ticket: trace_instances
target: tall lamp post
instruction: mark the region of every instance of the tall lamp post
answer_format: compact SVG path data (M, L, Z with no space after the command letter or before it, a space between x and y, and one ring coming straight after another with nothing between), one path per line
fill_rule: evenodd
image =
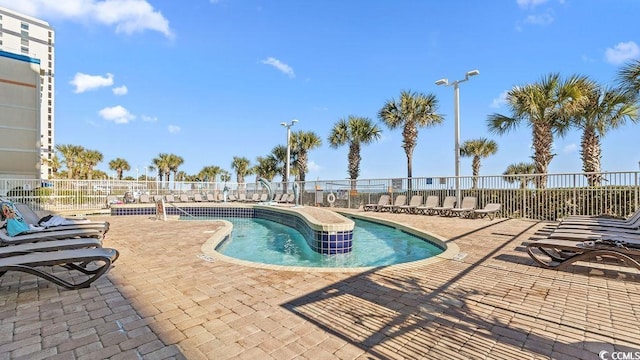
M454 117L455 123L454 127L455 149L455 178L456 200L456 206L461 206L460 177L460 141L459 124L460 120L459 109L459 84L463 82L468 81L471 76L479 75L479 70L471 70L466 73L464 79L454 81L450 83L447 78L440 79L435 82L436 85L453 86L454 88Z
M287 128L287 140L286 145L287 143L286 152L286 176L284 180L284 186L283 193L287 192L288 185L288 181L290 174L290 134L291 130L290 129L294 124L298 122L298 120L297 119L293 119L290 123L283 122L279 125L281 125Z

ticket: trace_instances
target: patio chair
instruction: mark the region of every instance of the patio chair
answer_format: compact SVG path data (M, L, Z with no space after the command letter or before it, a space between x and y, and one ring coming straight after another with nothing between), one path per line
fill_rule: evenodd
M139 200L139 203L151 203L151 202L150 198L148 194L140 194Z
M204 200L201 194L199 193L195 193L193 198L194 202L203 202Z
M621 231L628 230L636 231L640 229L640 216L633 215L629 220L621 220L599 221L590 222L562 221L558 224L557 228L560 229L598 229L596 228L619 230Z
M432 213L438 215L447 215L450 209L451 210L455 205L456 201L456 197L454 196L446 196L443 202L442 206L435 207L432 209Z
M278 203L276 202L280 202L280 200L284 194L276 193L274 196L274 197L272 201Z
M393 209L400 213L404 212L405 213L413 213L416 211L417 207L421 205L423 200L423 196L421 195L413 195L407 205L403 205Z
M163 196L161 195L154 195L153 200L154 198L154 203L156 203L161 200L163 200Z
M427 215L434 214L433 209L439 206L439 197L435 195L429 195L426 199L424 205L423 205L416 207L415 212L417 213L421 213Z
M92 229L76 229L62 230L40 231L34 231L14 236L9 236L6 231L6 229L0 229L0 246L11 245L44 241L65 239L72 238L93 238L102 239L102 234L98 230Z
M176 201L176 200L173 194L169 194L165 195L165 201L168 203L175 203Z
M12 256L0 259L0 277L11 271L16 271L28 273L42 278L55 284L71 290L89 287L94 282L107 272L119 255L117 250L108 248L90 248L86 249L80 249L64 250L45 252L38 252ZM88 276L88 279L78 282L73 282L63 279L59 276L60 272L50 273L45 271L40 267L49 267L52 266L61 266L71 270L76 270ZM94 269L89 269L82 264L94 263L98 266Z
M228 194L227 199L230 202L235 202L237 201L237 197L233 194Z
M31 253L34 252L55 251L62 250L88 248L97 248L102 247L102 243L100 239L92 238L72 238L66 239L19 244L7 246L0 246L0 258Z
M248 201L246 195L246 193L239 193L238 196L238 201L241 202L246 202Z
M260 202L261 200L260 198L261 196L262 195L256 192L254 193L253 193L251 198L250 201L251 202Z
M209 202L215 202L216 200L215 195L211 193L207 193L206 196L206 200Z
M549 269L556 269L561 270L579 261L601 261L608 258L612 258L620 261L626 265L635 267L640 270L640 264L637 259L640 258L640 241L603 240L589 241L575 241L544 239L527 243L526 249L531 258L542 267Z
M59 230L86 229L93 229L98 231L102 234L106 234L108 232L110 224L106 221L93 221L86 219L71 219L56 215L50 215L41 218L36 212L27 205L23 203L14 203L15 207L19 212L26 223L35 227L45 227L42 231Z
M452 208L447 212L447 215L451 216L468 217L472 214L476 207L477 202L477 198L473 196L465 196L462 200L460 206Z
M605 224L626 225L630 225L637 222L640 218L640 207L632 214L626 218L618 218L606 215L597 215L593 216L583 215L571 215L563 219L561 219L561 223L570 224Z
M259 202L267 202L269 197L268 193L263 193L260 195Z
M365 204L363 207L364 212L365 211L378 211L382 206L390 204L390 195L386 194L382 194L384 195L381 195L378 202L376 203Z
M486 217L490 218L489 219L489 220L493 220L501 209L501 204L499 203L487 203L484 208L480 209L474 209L472 215L472 216L481 218Z
M406 205L406 201L407 199L406 195L397 195L395 199L393 204L386 205L380 206L379 211L385 212L383 211L395 212L395 209L399 207L400 206Z

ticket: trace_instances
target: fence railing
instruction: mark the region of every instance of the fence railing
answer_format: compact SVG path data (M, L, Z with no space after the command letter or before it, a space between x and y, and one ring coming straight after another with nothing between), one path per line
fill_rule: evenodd
M599 186L589 186L589 178L595 174L573 173L563 174L460 177L460 196L476 196L479 208L488 203L502 203L502 217L519 217L542 220L554 220L569 215L592 215L607 214L617 216L628 216L640 206L640 172L609 172L595 175L602 180ZM242 192L249 200L254 193L263 193L267 191L260 183L184 182L173 182L116 180L0 180L0 194L14 201L31 203L41 209L55 211L89 211L109 208L114 202L123 202L128 199L136 203L141 194L166 196L170 194L175 196L184 195L191 199L198 193L205 199L208 192L216 198L225 192L238 198ZM393 200L398 195L406 195L408 199L413 195L437 195L441 202L445 196L456 195L456 178L445 176L432 177L380 179L307 181L296 185L300 192L299 204L307 206L328 206L357 209L365 204L376 203L382 194L390 194ZM277 193L293 193L293 183L272 182L271 187ZM329 194L336 199L331 204L328 200ZM536 188L535 184L544 185Z

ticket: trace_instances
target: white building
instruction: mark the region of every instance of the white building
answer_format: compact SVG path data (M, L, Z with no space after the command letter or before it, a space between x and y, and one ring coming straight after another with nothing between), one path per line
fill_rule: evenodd
M54 44L54 30L47 22L25 15L16 12L6 8L0 7L0 51L16 54L39 60L40 72L39 88L40 92L40 108L38 112L39 120L40 141L36 150L41 156L40 173L38 177L47 179L51 176L51 171L47 161L53 157L55 144L54 131L54 109L54 92L55 88L54 77L55 57ZM0 98L0 103L3 107L10 106L5 98Z

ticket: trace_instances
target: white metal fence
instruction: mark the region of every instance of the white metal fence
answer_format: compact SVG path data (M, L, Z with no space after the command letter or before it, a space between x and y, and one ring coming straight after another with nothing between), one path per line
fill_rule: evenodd
M607 214L617 216L627 216L640 206L640 172L609 172L600 174L603 180L600 186L589 186L587 179L588 174L580 173L533 175L460 177L460 196L476 196L479 208L488 203L502 203L502 217L520 217L543 220L554 220L571 214L588 215ZM175 196L186 195L191 202L196 193L206 199L206 193L213 194L215 198L227 188L228 194L237 197L242 193L249 199L255 193L263 193L267 190L259 183L246 183L174 182L107 180L8 180L0 180L0 194L18 202L27 202L41 209L56 211L73 210L89 211L108 208L113 201L123 202L126 196L137 202L141 194L165 196L171 194ZM382 194L389 194L394 198L398 195L407 195L407 199L414 195L438 195L441 200L448 195L455 195L456 177L434 177L379 179L310 181L298 184L300 191L300 204L307 206L332 206L346 208L358 208L364 204L376 203ZM272 189L277 193L293 192L293 187L290 181L286 186L282 183L272 183ZM545 188L534 186L546 176ZM330 193L336 200L331 205L327 200Z

